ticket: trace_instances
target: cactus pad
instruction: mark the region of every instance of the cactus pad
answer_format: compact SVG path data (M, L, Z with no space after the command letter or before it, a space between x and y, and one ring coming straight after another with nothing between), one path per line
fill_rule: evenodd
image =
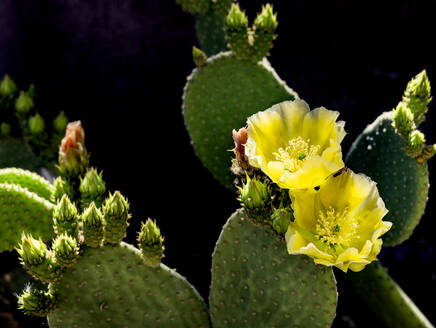
M112 245L96 248L85 247L79 261L65 271L57 289L58 308L48 316L50 327L99 327L103 326L118 327L210 327L209 319L206 307L202 299L193 287L181 276L161 263L157 268L146 267L141 257L139 250L128 244L122 243L118 245Z
M15 184L27 189L28 190L35 193L39 196L49 201L54 201L54 188L48 181L37 174L26 170L15 168L7 168L5 169L0 169L0 183L6 183Z
M53 237L52 220L52 213L55 206L45 199L30 191L17 185L11 184L0 184L0 252L7 250L12 250L19 242L22 232L30 233L36 238L40 237L44 240L48 240Z
M8 139L6 140L0 140L0 168L11 167L19 167L28 170L37 172L41 165L41 159L34 154L26 144L21 141L13 139Z
M336 282L331 268L315 264L305 256L287 254L285 242L278 235L263 228L258 228L248 221L243 210L238 210L229 220L224 227L213 255L212 280L210 299L211 318L214 327L330 327L335 315L337 300Z
M196 25L197 37L201 46L201 48L209 57L216 54L227 49L226 35L224 30L225 16L217 13L210 11L204 14L200 14L197 16Z
M209 58L204 66L195 69L189 77L184 92L184 101L183 108L186 125L191 137L196 153L203 163L222 184L232 189L233 176L230 171L231 161L231 154L228 150L233 149L232 130L245 126L247 117L261 110L268 108L277 103L286 100L293 100L299 96L292 90L279 78L266 59L256 64L235 59L231 53L222 53L216 56Z
M392 124L392 112L386 112L381 115L363 131L353 144L346 158L347 165L356 172L363 173L367 175L376 182L381 196L389 212L383 220L394 222L392 228L383 236L384 244L388 246L394 246L409 238L424 212L427 199L429 182L427 165L425 161L421 163L414 158L407 156L404 147L405 143L400 135L396 134Z

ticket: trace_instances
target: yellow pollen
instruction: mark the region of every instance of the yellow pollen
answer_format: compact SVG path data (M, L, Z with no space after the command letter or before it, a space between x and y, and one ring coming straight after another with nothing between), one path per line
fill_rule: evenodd
M349 241L355 238L359 236L355 236L357 227L357 223L355 219L349 215L349 210L347 206L342 212L337 211L330 205L326 211L320 210L316 226L316 230L319 240L333 246L340 245L348 246Z
M289 141L289 145L284 150L281 146L277 152L273 154L277 160L283 163L285 167L285 169L293 173L302 167L305 161L314 156L319 152L320 146L318 145L310 145L310 138L305 141L300 136Z

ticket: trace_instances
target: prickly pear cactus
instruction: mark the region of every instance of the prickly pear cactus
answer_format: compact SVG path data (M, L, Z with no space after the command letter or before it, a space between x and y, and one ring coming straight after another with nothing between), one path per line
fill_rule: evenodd
M84 327L105 325L112 327L210 327L208 310L203 300L196 290L180 275L160 262L163 255L163 238L155 223L150 220L142 226L138 239L141 250L122 242L130 215L128 211L128 201L117 191L108 197L101 211L92 203L80 216L72 209L73 205L65 195L56 207L54 215L55 230L58 235L50 250L41 240L37 240L28 235L23 235L18 251L23 265L34 277L50 283L48 290L29 288L19 297L20 308L26 313L39 316L48 315L49 327ZM69 231L73 231L73 237L64 233ZM59 220L64 223L60 230Z
M229 220L224 227L218 241L213 255L212 270L212 282L210 296L210 306L212 325L218 327L330 327L335 316L337 300L336 282L331 268L317 265L304 256L289 256L286 251L286 247L284 239L270 229L254 226L249 220L244 210L238 210Z
M401 136L396 133L393 125L392 112L385 112L366 128L353 144L346 158L346 163L355 171L364 173L376 181L380 194L389 210L385 220L393 222L392 228L383 238L385 246L393 246L399 244L409 238L423 214L427 200L429 183L428 174L428 167L426 161L420 162L406 154L404 147L405 143Z
M107 325L113 327L209 327L209 320L207 310L202 299L193 287L180 275L173 270L162 264L155 268L150 268L145 265L138 249L124 243L117 245L109 245L96 248L84 247L80 258L78 262L65 271L57 289L57 295L58 301L56 310L48 316L50 327L83 327Z
M44 240L49 240L53 235L53 231L51 223L54 205L47 200L38 196L36 193L32 192L27 189L15 184L1 183L0 186L0 252L7 250L11 250L17 245L23 231L30 232L36 237L40 237Z

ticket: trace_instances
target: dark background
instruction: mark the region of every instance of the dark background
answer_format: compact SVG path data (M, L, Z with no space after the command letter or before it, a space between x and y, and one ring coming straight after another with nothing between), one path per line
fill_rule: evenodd
M63 0L32 1L14 0L0 0L0 76L8 72L22 89L34 82L38 93L37 106L45 117L53 118L63 109L71 120L81 119L86 132L86 146L92 153L92 164L102 170L109 190L119 190L130 199L133 217L127 239L133 243L141 221L149 217L157 219L166 240L166 264L177 269L207 298L210 281L210 257L222 226L237 206L234 195L216 182L194 155L181 113L181 97L186 78L194 67L191 57L192 45L198 45L194 29L194 18L181 10L174 0ZM429 3L421 1L338 1L271 1L278 12L278 38L269 58L280 77L314 108L321 105L341 112L348 134L343 144L344 154L359 133L382 112L393 108L398 103L409 79L425 68L431 80L436 83L435 53L431 47L434 42L434 12ZM436 207L429 202L425 215L411 240L396 248L383 250L383 261L390 269L391 274L431 320L435 323L436 271L435 223L431 214ZM341 282L340 293L337 326L350 327L380 326L378 321ZM436 142L436 136L431 126L436 119L434 103L422 128L429 142ZM240 0L252 21L261 6L261 0ZM430 188L430 198L434 204L435 192ZM434 163L430 162L431 178L434 171Z

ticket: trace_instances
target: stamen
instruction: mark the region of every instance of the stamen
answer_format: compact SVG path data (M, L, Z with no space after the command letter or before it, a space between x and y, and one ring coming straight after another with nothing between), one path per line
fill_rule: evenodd
M348 246L348 243L354 238L359 238L355 236L357 227L357 223L355 219L349 215L349 210L347 206L342 212L338 212L330 205L325 212L320 209L318 221L317 220L316 229L319 240L331 246L342 245Z
M314 156L319 152L320 146L318 145L310 145L310 138L305 141L300 136L289 141L289 145L284 150L281 146L276 153L273 153L277 160L282 162L287 170L291 172L295 172L302 167L305 161Z

